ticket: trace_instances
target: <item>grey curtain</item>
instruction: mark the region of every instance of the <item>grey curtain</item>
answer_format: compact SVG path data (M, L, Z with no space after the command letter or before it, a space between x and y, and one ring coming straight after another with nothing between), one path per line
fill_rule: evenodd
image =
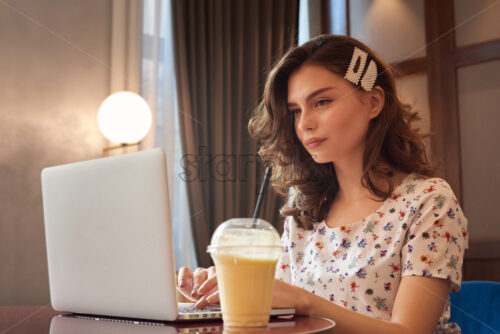
M257 144L248 137L247 124L251 113L261 97L265 78L273 63L282 56L287 49L296 44L298 19L298 0L172 0L175 63L179 104L179 120L184 155L182 160L183 178L187 183L192 229L199 266L208 266L211 262L206 250L210 237L217 226L225 220L234 217L251 217L264 172L264 168L257 158ZM283 220L278 211L283 201L269 188L266 193L259 216L273 223L281 233Z

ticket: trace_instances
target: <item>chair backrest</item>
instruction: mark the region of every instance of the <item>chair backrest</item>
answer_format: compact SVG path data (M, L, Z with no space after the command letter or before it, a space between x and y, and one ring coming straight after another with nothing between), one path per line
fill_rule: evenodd
M496 282L482 281L470 281L468 282L462 282L461 290L454 293L450 293L450 301L451 313L450 322L455 322L462 328L462 334L467 334L471 333L478 334L491 334L500 332L500 283Z

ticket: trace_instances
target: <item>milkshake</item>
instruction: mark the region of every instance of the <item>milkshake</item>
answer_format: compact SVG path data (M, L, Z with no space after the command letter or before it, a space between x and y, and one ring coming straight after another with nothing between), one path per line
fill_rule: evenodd
M270 313L276 263L282 251L279 235L273 227L264 220L248 218L230 219L220 225L213 235L208 251L210 252L216 267L219 293L224 325L231 327L263 327L268 325Z

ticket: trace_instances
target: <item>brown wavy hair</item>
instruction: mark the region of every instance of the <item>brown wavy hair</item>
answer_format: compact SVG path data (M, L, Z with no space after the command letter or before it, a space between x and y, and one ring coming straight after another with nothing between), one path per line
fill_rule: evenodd
M290 186L294 191L293 201L282 206L280 213L284 216L293 216L299 227L312 230L314 223L325 219L339 188L333 163L320 164L315 162L300 142L295 132L293 115L289 113L287 106L289 76L304 65L318 65L342 77L347 71L355 46L367 52L370 58L376 62L378 69L375 85L381 87L385 94L384 107L377 117L371 120L366 137L366 148L363 158L363 168L362 185L382 201L391 195L394 188L391 179L394 175L394 170L410 173L414 172L424 176L433 176L437 168L427 158L423 138L428 137L412 127L412 123L419 119L416 112L412 112L410 106L401 102L397 95L394 78L389 66L369 48L357 40L346 36L322 35L312 39L299 47L292 48L280 59L268 75L262 100L249 121L248 127L251 137L260 142L259 154L266 165L272 167L272 186L282 196L288 197ZM386 190L378 188L373 181L375 176L385 181L387 185ZM353 89L363 89L353 84Z

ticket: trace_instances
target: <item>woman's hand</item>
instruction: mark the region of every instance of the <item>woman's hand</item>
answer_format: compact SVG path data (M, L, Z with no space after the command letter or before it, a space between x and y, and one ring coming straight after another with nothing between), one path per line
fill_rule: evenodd
M305 290L293 285L287 283L279 279L275 279L274 283L274 287L272 301L272 308L295 308L296 314L301 315L309 315L310 311L309 305L308 292Z
M214 304L219 302L219 297L217 283L217 278L215 268L213 266L207 269L198 268L193 272L186 267L182 267L179 271L178 278L178 289L184 296L193 301L196 302L195 308L199 309L207 306L210 304Z

